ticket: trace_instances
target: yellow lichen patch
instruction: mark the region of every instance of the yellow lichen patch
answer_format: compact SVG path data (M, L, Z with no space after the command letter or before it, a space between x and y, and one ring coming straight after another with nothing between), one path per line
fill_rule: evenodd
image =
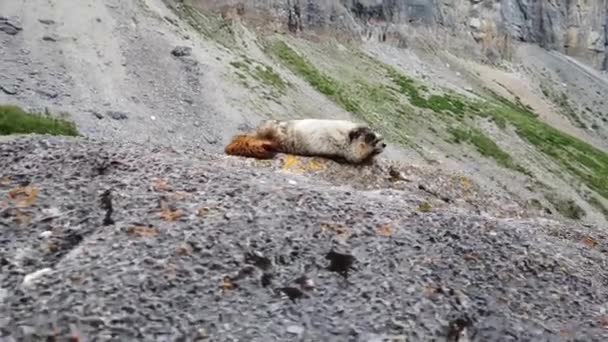
M152 188L156 191L167 191L171 190L171 187L169 186L167 181L162 179L154 179L152 184Z
M283 170L289 170L293 172L312 172L317 171L324 170L326 166L324 160L321 160L312 158L308 160L305 164L302 159L298 156L294 155L286 155L283 159Z
M38 189L32 186L27 186L23 187L19 187L14 189L9 192L9 199L16 201L16 206L21 208L30 206L36 201L38 194Z
M293 155L286 155L283 159L283 169L292 169L299 164L299 159L297 156Z
M181 218L184 214L181 210L172 208L164 199L161 199L160 203L161 207L160 218L166 221L175 221Z
M225 295L226 294L230 291L235 289L236 287L234 283L232 281L230 277L226 276L224 276L219 286L222 293L223 294Z
M160 214L160 218L166 221L175 221L181 218L184 214L181 210L172 210L168 208L167 209L163 209L161 213Z
M347 240L352 234L349 228L341 224L331 223L321 223L321 232L326 233L326 232L330 232L336 235L341 239L343 240Z
M325 161L321 160L311 159L308 164L306 168L307 170L312 171L318 171L323 170L326 168Z
M154 237L158 235L158 231L154 227L150 226L132 226L127 229L127 233L132 236L145 237L149 238L150 237Z
M463 188L466 191L470 190L473 186L472 180L467 177L463 176L458 176L460 184Z
M394 230L391 224L382 224L384 225L379 225L376 230L377 234L380 236L388 237L392 236Z

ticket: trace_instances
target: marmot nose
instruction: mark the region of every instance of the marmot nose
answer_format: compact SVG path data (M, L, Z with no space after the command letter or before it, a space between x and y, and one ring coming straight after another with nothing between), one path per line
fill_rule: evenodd
M386 143L382 143L382 147L385 148L386 147Z

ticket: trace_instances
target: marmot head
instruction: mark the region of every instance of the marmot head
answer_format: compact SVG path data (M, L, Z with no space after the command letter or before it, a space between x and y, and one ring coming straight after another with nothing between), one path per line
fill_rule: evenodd
M354 149L358 157L362 159L373 157L383 152L386 147L386 143L384 141L383 136L367 127L359 127L349 132L349 138Z
M268 139L272 140L276 138L280 130L281 124L279 120L268 119L263 121L257 126L256 131L259 138Z

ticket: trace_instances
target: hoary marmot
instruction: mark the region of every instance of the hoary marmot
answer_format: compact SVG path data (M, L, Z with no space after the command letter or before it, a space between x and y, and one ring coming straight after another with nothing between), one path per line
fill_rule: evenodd
M366 125L344 120L312 119L301 119L299 120L265 120L249 133L236 135L225 149L225 153L229 155L267 159L273 158L277 153L282 153L305 156L317 156L348 163L359 164L371 161L374 157L383 152L386 145L382 136Z

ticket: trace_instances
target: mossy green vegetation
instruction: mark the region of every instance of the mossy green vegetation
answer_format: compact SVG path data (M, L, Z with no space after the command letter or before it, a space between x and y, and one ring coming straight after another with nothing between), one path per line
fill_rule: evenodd
M321 72L290 47L284 41L277 41L270 45L269 50L273 55L277 57L293 72L300 76L319 92L329 97L345 109L356 114L361 111L360 104L349 96L347 89L337 81Z
M456 101L451 100L457 95L452 95L446 99L448 95L439 96L445 100L441 102L434 100L435 104L428 103L432 96L427 99L420 95L413 81L399 74L393 70L389 70L392 78L410 98L412 104L418 107L431 109L438 113L448 111L455 114L462 113L460 109L464 107L464 113L474 116L490 118L500 127L505 128L507 124L512 125L519 136L534 146L541 152L557 162L566 170L604 197L608 199L608 154L579 139L559 130L540 120L537 114L520 102L513 102L489 90L487 96L490 101L474 101L461 98ZM490 139L483 139L478 134L474 134L467 140L473 144L486 156L491 156L504 166L516 169L527 174L527 172L514 164L502 153L496 151L490 143ZM464 133L453 131L451 135Z
M280 75L273 70L272 67L264 65L265 66L257 65L253 71L253 77L257 80L280 91L281 92L285 91L287 87L287 83L280 77Z
M466 111L476 111L477 107L469 106L455 95L446 94L438 95L428 95L429 89L425 86L418 86L414 80L399 73L389 66L385 66L387 72L390 79L398 86L401 93L407 95L410 103L414 106L431 110L436 113L450 113L460 120L464 118Z
M247 78L243 73L247 73L252 78L264 85L274 89L280 94L284 94L289 84L281 78L281 76L271 67L262 63L254 61L245 56L242 56L243 60L241 61L234 61L230 62L230 65L237 69L236 74L241 80L245 80Z
M236 41L232 24L230 21L226 20L219 16L213 15L205 15L198 10L192 0L183 0L183 6L177 7L173 3L165 2L172 8L195 29L204 36L227 48L230 48L236 45Z
M448 130L453 137L452 142L457 143L466 142L472 144L477 150L482 155L493 159L501 166L520 172L527 175L531 175L528 171L514 161L510 155L503 150L491 139L475 128L467 127L456 127Z
M8 105L0 105L0 135L19 134L48 134L55 135L78 136L79 134L74 124L66 120L39 114L29 113L16 106Z

